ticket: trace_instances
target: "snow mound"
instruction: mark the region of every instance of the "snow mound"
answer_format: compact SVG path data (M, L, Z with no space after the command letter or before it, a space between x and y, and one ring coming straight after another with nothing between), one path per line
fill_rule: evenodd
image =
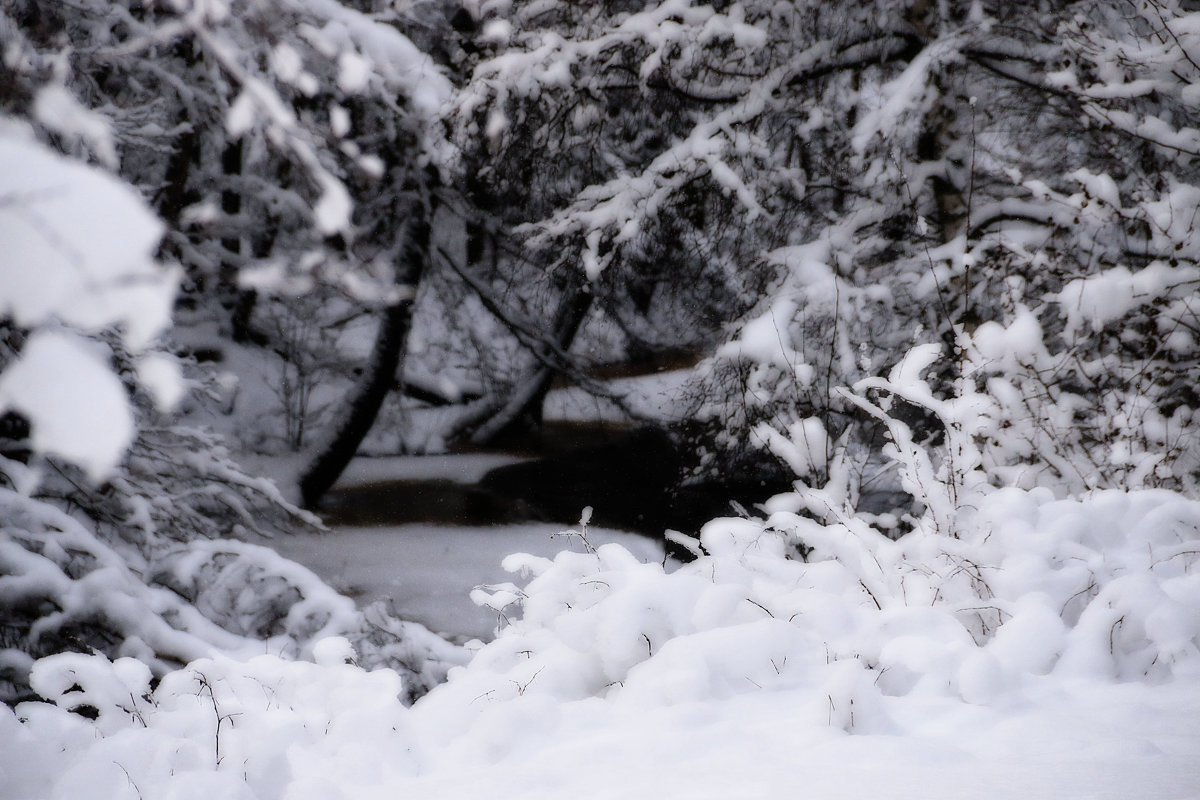
M817 797L970 797L986 785L988 796L1183 797L1196 787L1200 652L1200 503L1164 491L1102 492L1077 500L1054 500L1047 492L1006 490L989 495L957 539L920 532L895 542L852 522L824 525L781 511L764 520L715 520L701 534L705 555L673 572L639 561L617 544L546 558L513 555L506 564L528 580L477 594L513 621L467 665L409 708L404 703L405 679L391 669L362 669L362 649L343 636L312 643L312 664L265 653L244 661L214 654L166 675L153 687L148 669L129 659L67 652L34 663L31 683L47 700L0 709L0 794L17 797L191 797L198 791L241 800L418 796L475 797L496 786L522 786L522 796L778 796L800 784Z
M543 694L560 701L599 696L641 708L700 701L770 688L803 690L809 701L798 717L863 732L891 728L882 697L938 697L978 705L1004 704L1046 678L1159 683L1200 675L1200 503L1165 491L1099 492L1079 500L1055 500L1049 492L1011 489L983 496L974 524L949 537L920 528L895 542L856 518L826 526L791 512L779 511L764 521L729 519L711 521L701 534L705 555L673 572L638 561L618 545L605 545L592 554L564 553L553 559L513 556L505 567L532 576L526 586L501 586L479 600L501 608L513 622L426 704L464 706L464 698L508 699Z
M57 704L24 704L17 710L24 724L9 709L0 710L0 736L31 763L54 769L54 796L122 798L139 796L133 787L144 788L147 797L217 797L241 800L284 797L346 797L340 790L371 785L411 770L414 759L406 708L396 700L402 689L401 676L389 670L365 671L351 664L295 662L264 654L244 662L226 657L203 659L166 676L151 694L148 673L135 661L68 653L46 658L36 664L33 683ZM0 782L0 793L32 798L45 788L28 768ZM87 705L96 722L69 711ZM52 741L64 743L62 751L45 745Z

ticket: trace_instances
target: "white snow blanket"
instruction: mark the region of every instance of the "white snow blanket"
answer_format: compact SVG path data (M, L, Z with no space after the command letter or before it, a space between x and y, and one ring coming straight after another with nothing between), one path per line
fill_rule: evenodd
M1200 503L1163 491L1103 492L1078 500L1056 500L1047 493L1002 490L982 498L974 524L955 538L917 531L895 542L852 520L827 526L781 511L765 522L716 519L702 533L706 555L672 572L637 560L617 544L549 559L513 555L506 565L526 575L528 582L479 590L478 600L505 610L512 622L444 684L408 708L396 672L360 670L345 639L327 639L314 649L315 663L291 662L269 653L247 660L204 658L150 686L150 673L136 661L75 654L54 655L35 664L34 688L55 703L26 703L0 714L0 796L27 798L275 798L474 797L499 791L539 797L1021 797L1179 798L1200 796ZM87 706L95 721L68 709Z

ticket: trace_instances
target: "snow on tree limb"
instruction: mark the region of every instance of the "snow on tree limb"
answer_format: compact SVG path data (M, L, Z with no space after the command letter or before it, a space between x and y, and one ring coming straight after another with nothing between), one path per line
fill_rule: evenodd
M134 437L135 427L126 392L118 377L109 368L102 348L69 333L54 331L38 331L29 337L18 359L0 374L0 411L15 411L23 415L32 425L31 442L37 452L61 457L82 467L93 481L101 481L114 470Z
M31 328L56 320L90 331L121 325L125 342L135 351L145 349L168 324L178 276L154 263L152 256L164 229L130 188L101 171L70 161L35 143L0 130L0 239L6 243L0 258L0 316L10 316L19 326Z
M0 238L6 245L0 256L0 315L32 332L17 358L0 373L0 410L16 410L32 423L32 443L38 452L60 456L81 466L97 482L111 473L135 435L127 392L111 368L103 347L55 327L64 324L95 333L114 327L132 352L144 351L168 324L178 278L175 271L162 268L151 258L163 228L132 190L101 171L67 160L40 145L8 132L0 134ZM171 397L177 377L160 371L154 381L164 399Z

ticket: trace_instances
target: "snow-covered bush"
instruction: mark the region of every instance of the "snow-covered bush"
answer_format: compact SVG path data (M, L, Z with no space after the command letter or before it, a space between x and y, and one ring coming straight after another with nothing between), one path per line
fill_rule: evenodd
M26 697L32 659L64 650L141 658L157 677L195 658L221 653L243 656L264 650L307 658L316 639L336 632L361 641L364 661L392 663L412 676L404 687L410 700L438 681L460 652L423 628L401 622L378 608L366 616L307 571L259 546L207 539L277 532L316 521L295 509L268 479L246 474L212 432L180 424L168 414L186 393L177 359L155 350L169 322L182 273L192 296L208 277L226 289L237 282L222 257L238 258L238 237L253 225L223 202L229 229L205 229L216 208L191 188L251 194L279 213L256 209L299 272L301 290L317 265L296 250L325 246L324 237L348 232L354 204L339 175L371 181L383 164L343 138L353 115L339 106L324 109L336 146L313 134L313 120L280 105L280 91L298 104L316 78L304 70L303 58L283 45L276 50L279 84L250 73L262 65L249 55L250 43L266 48L269 37L248 34L244 24L299 24L297 14L314 23L306 46L348 106L369 90L387 93L386 121L368 125L374 137L389 131L412 144L423 117L392 112L395 89L426 111L436 104L437 76L418 80L425 60L403 36L339 5L250 4L237 15L227 5L82 3L66 7L23 2L0 11L7 70L0 111L0 306L0 410L26 424L26 439L0 457L0 591L4 700ZM241 166L221 147L245 144L247 163L300 168L295 182L276 193L246 190ZM340 261L324 258L322 275L345 289L390 296L392 287L363 289ZM213 152L222 174L238 186L205 186Z
M305 567L282 558L268 547L227 540L189 543L186 547L167 552L148 567L152 583L172 589L220 627L259 642L275 654L312 659L316 643L333 635L348 638L357 654L356 662L365 668L386 667L397 671L404 677L404 698L410 703L444 680L447 669L464 661L466 653L420 625L396 618L381 601L360 611L353 600L336 592Z
M0 628L0 685L5 702L28 697L28 673L36 657L62 652L96 653L141 659L159 677L195 659L220 654L244 658L263 652L311 660L315 643L334 634L354 641L364 667L389 666L404 674L404 697L410 702L443 680L447 670L464 659L463 651L415 623L400 621L380 606L358 611L351 599L339 595L308 570L279 556L271 549L242 542L197 540L160 545L148 556L128 546L106 544L84 524L45 503L0 488L0 609L4 620Z
M990 281L1001 312L960 338L972 377L996 398L1000 414L989 447L1006 483L1051 485L1061 492L1104 486L1162 486L1195 492L1200 462L1200 437L1194 416L1200 400L1196 392L1200 233L1194 211L1200 192L1200 136L1192 125L1199 96L1200 14L1172 1L1151 0L1119 9L1092 3L1063 19L1058 30L1066 53L1060 68L1042 79L1083 115L1092 153L1073 154L1051 181L1025 171L1011 174L1022 191L1016 198L980 208L973 219L992 230L965 246L964 256L976 271L998 257L1005 270Z
M0 733L9 754L20 753L27 768L0 778L8 796L39 797L54 787L55 796L126 798L215 796L225 798L340 797L412 771L420 743L409 726L408 711L397 699L403 688L399 675L388 670L365 671L345 661L352 651L345 639L327 639L317 648L316 663L287 661L275 655L259 655L246 661L220 657L199 660L166 676L152 691L149 671L138 660L67 653L38 661L32 681L39 692L57 704L29 703L0 711ZM71 712L83 709L95 722Z
M1164 491L1100 492L1081 500L1057 500L1046 490L1007 489L986 495L954 537L925 525L894 541L859 518L824 525L792 510L776 510L765 520L714 519L701 534L704 556L669 573L659 564L640 563L619 546L607 545L590 554L564 553L552 560L513 555L505 565L530 577L524 586L495 587L486 601L509 616L509 625L448 683L423 702L427 714L459 707L464 698L486 698L490 706L525 694L571 700L597 696L638 707L694 702L765 689L804 689L808 705L796 708L797 723L825 723L859 731L886 731L889 725L880 697L950 697L974 704L999 703L1049 677L1155 682L1194 678L1200 671L1200 503ZM791 498L779 497L772 506L783 509Z
M575 701L597 696L634 708L693 703L769 688L805 698L794 710L800 724L827 724L857 732L893 731L889 698L934 699L997 707L1018 701L1036 687L1076 680L1157 683L1192 680L1200 673L1200 502L1166 490L1099 490L1062 500L1047 488L996 487L995 450L1005 412L999 399L978 389L971 376L959 378L950 397L936 390L940 346L915 347L885 378L865 378L840 395L884 427L889 441L881 450L917 508L904 519L858 511L853 482L844 462L845 448L829 441L819 421L812 418L765 439L798 472L794 490L767 501L764 519L718 519L707 524L692 548L698 557L675 570L638 561L617 545L549 559L512 555L505 566L529 580L478 591L476 601L495 608L506 623L497 638L423 704L423 713L456 715L468 729L488 715L471 697L498 704L533 696ZM912 426L891 413L902 402L934 421L940 434L935 446L919 442Z
M0 607L3 611L4 700L10 701L28 694L28 671L35 657L64 651L99 652L142 659L159 674L219 650L233 652L248 645L250 641L218 627L172 591L147 585L142 576L148 565L131 561L129 552L118 552L95 536L84 524L48 504L0 488L0 508L4 522L0 532Z

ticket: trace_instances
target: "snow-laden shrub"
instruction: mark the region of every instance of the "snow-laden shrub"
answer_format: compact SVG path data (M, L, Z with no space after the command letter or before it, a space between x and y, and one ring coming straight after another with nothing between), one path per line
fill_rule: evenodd
M402 677L386 668L370 672L344 662L352 651L346 639L326 639L316 649L316 663L291 661L269 654L243 661L220 656L200 660L165 676L151 692L149 670L133 659L66 653L42 659L35 666L32 685L53 703L25 703L12 710L0 707L0 739L6 743L5 763L23 767L0 776L0 793L13 797L136 797L307 798L347 797L394 776L411 773L420 748L399 698L404 690Z
M34 657L65 651L100 652L143 659L159 674L219 650L231 652L246 648L249 641L221 628L168 588L148 586L138 573L147 567L100 540L83 523L49 505L0 488L0 586L0 616L3 620L0 656L4 665L4 699L9 700L27 693L27 676Z
M952 697L973 704L991 704L1046 677L1158 682L1200 674L1200 503L1166 491L1102 492L1077 500L1056 500L1049 491L1008 489L983 496L969 524L950 536L926 524L895 541L858 518L823 524L793 511L779 510L764 520L720 519L707 524L700 539L706 554L670 573L658 564L642 564L618 545L605 545L593 553L562 553L555 560L512 555L504 566L531 577L523 587L507 585L478 596L510 617L496 639L421 704L428 713L464 713L464 698L487 698L475 708L520 696L548 696L560 701L599 696L636 707L701 701L771 688L805 689L809 701L796 718L858 730L886 730L888 723L881 698L892 696Z
M574 700L598 696L635 707L703 701L773 687L799 691L806 699L797 718L860 731L888 730L888 697L947 698L976 705L1003 704L1042 681L1078 680L1164 682L1200 675L1200 502L1166 490L1102 491L1060 500L1048 489L995 488L991 451L1001 403L961 377L952 397L940 397L922 376L938 362L939 347L927 344L910 352L885 378L866 378L841 395L883 425L890 439L882 451L920 510L904 520L910 531L896 538L894 515L856 513L840 448L823 472L830 477L823 487L796 480L794 491L770 499L764 519L718 519L705 526L694 548L698 559L669 573L661 564L643 564L617 545L548 559L514 555L504 565L531 578L523 587L511 584L478 591L475 599L496 609L510 624L423 704L428 713L474 717L466 697L501 701L530 695ZM787 462L811 466L822 431L813 419L770 441ZM940 428L940 447L921 446L909 425L889 412L897 400L925 411Z
M253 474L237 463L222 436L207 429L172 422L147 407L140 392L134 396L139 428L121 463L102 486L79 480L78 473L59 463L42 477L37 494L40 498L79 510L93 521L97 531L105 540L126 542L148 556L169 543L225 537L243 538L258 535L282 535L321 526L319 518L289 502L272 478Z
M229 540L193 541L185 547L174 549L151 565L152 582L171 588L222 628L263 643L272 651L310 660L316 643L330 636L348 637L358 654L355 662L366 668L385 667L395 669L404 676L405 698L410 702L444 680L448 669L465 661L466 653L417 623L397 619L381 601L359 611L352 600L336 592L307 568L283 558L267 547Z
M977 704L994 703L1044 677L1157 682L1200 673L1200 502L1164 490L1104 491L1060 500L1049 489L995 488L999 422L1006 418L1001 399L979 391L970 376L956 379L953 396L943 397L922 377L939 363L938 345L916 347L883 378L866 378L840 395L877 421L889 437L882 451L919 510L904 519L909 532L897 538L894 514L857 514L846 447L831 447L818 420L808 420L767 438L774 450L807 479L765 504L766 519L714 520L702 530L695 561L669 573L661 564L641 564L619 546L543 559L513 555L505 566L533 578L522 588L509 584L476 596L512 622L425 707L454 706L458 692L496 699L533 694L575 699L599 695L638 705L697 701L771 686L808 689L810 703L797 713L851 730L887 728L883 696L946 696ZM922 410L939 429L939 447L922 445L911 427L891 412L898 402Z
M357 613L352 599L337 594L306 568L280 558L274 551L263 547L234 541L197 541L160 559L152 578L153 582L169 587L223 627L244 636L266 640L281 634L305 643L345 630Z
M135 657L160 676L192 660L220 653L244 658L263 651L310 660L316 641L332 635L344 635L356 641L364 666L389 665L404 673L406 698L410 702L444 679L447 669L465 659L461 650L417 624L398 620L378 606L359 612L351 600L338 594L307 569L284 559L268 548L241 542L200 540L166 547L152 559L142 558L133 548L108 545L79 521L46 504L0 488L0 614L0 682L6 702L29 696L28 672L36 658L65 651L105 653L111 657Z

